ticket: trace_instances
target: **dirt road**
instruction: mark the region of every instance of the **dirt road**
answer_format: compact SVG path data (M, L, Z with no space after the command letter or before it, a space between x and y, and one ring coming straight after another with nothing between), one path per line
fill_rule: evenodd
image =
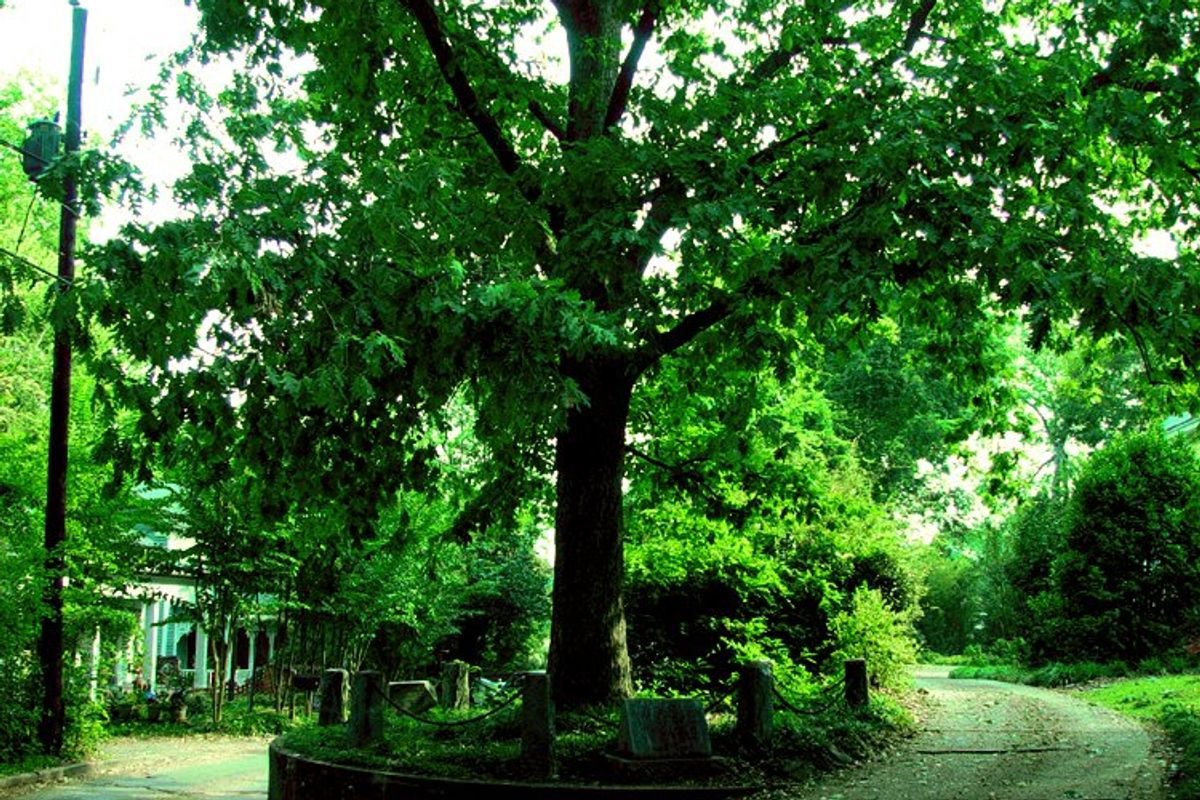
M804 792L778 795L800 800L1161 800L1162 768L1144 728L1118 715L1062 693L988 681L948 680L948 668L920 668L917 677L918 687L928 692L920 733L891 753L831 777Z

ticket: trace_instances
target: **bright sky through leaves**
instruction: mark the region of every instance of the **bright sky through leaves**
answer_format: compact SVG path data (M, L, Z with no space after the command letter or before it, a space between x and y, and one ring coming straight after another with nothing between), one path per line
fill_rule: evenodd
M157 59L186 45L196 24L195 10L172 0L90 0L82 5L89 11L86 43L85 129L106 139L127 115L131 104L126 92L129 86L142 87L157 75ZM0 79L14 79L22 70L65 87L71 40L71 6L66 0L12 0L0 14Z

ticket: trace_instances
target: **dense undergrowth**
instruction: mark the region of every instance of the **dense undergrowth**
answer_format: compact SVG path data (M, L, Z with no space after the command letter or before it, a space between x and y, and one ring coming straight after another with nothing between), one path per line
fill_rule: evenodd
M170 719L165 707L156 719L152 713L149 704L142 702L123 714L120 721L110 720L105 729L108 736L185 736L197 734L221 734L235 736L256 736L277 735L306 722L308 718L301 714L292 720L286 712L275 712L269 698L259 697L252 709L246 697L236 697L225 702L220 726L213 723L211 713L211 701L206 693L196 693L188 695L188 712L185 721L177 722Z
M1181 673L1195 668L1195 660L1181 656L1163 660L1158 659L1146 660L1133 667L1121 661L1065 663L1054 662L1035 667L1024 667L1012 664L968 664L955 667L951 672L951 678L996 680L1052 688L1084 684L1097 680L1126 678L1136 676Z

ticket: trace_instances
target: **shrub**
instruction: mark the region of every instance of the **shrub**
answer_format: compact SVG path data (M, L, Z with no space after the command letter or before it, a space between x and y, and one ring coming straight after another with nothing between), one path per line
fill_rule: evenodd
M908 683L908 671L904 668L915 660L916 649L908 620L888 606L879 590L860 585L854 592L848 609L834 616L831 626L838 646L833 656L837 664L848 658L866 658L871 679L880 686L898 688Z
M185 702L187 713L189 719L204 718L211 716L212 708L212 699L207 689L188 691L185 695Z
M1153 433L1121 437L1091 457L1078 482L1070 507L1064 550L1056 563L1057 587L1062 602L1062 620L1052 645L1058 657L1103 659L1116 657L1135 661L1170 650L1200 629L1200 465L1186 441Z
M1175 787L1177 797L1200 797L1200 716L1194 709L1182 704L1169 704L1160 715L1160 720L1170 737L1179 754L1179 780Z

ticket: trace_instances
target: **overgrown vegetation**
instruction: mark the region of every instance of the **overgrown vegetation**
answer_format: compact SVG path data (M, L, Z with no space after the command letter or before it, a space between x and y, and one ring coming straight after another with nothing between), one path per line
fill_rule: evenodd
M109 723L105 728L107 736L155 737L160 736L185 736L210 733L238 736L260 736L277 735L298 726L310 725L314 718L302 714L295 718L260 704L252 709L247 698L242 696L226 700L220 724L214 723L211 712L211 703L206 692L188 692L186 717L182 722L175 719L166 700L153 703L126 695L114 695L107 705L107 718Z
M979 532L969 555L943 541L931 558L929 606L938 609L920 622L926 641L933 649L960 653L973 646L1017 667L1051 662L1172 660L1200 640L1199 605L1195 596L1200 556L1200 462L1188 437L1151 432L1118 435L1083 464L1070 497L1036 497L1002 523Z
M1200 679L1193 674L1200 665L1200 604L1195 596L1200 549L1200 465L1191 437L1154 432L1119 434L1075 468L1075 480L1056 483L1057 493L1031 499L1000 525L983 531L978 550L957 553L944 542L931 558L931 600L942 611L921 623L928 643L963 652L951 677L990 679L1052 687L1106 683L1086 695L1121 712L1158 721L1180 752L1179 796L1192 797L1200 786Z
M869 708L852 713L840 706L805 716L782 712L778 715L772 749L754 754L740 753L734 737L734 715L722 712L712 717L711 732L715 754L722 756L709 770L690 769L663 778L682 784L766 785L801 780L823 769L845 765L849 760L866 757L882 743L910 731L913 721L910 712L892 697L878 693ZM528 766L520 761L520 709L503 711L480 722L456 727L438 727L387 711L385 740L368 749L354 747L346 727L306 727L290 731L281 742L288 750L323 760L400 772L456 778L529 779ZM569 783L621 782L646 780L619 773L604 757L616 751L616 714L564 714L557 721L558 780ZM442 722L461 722L472 714L432 711L426 717Z
M225 680L212 682L208 726L228 730L281 729L290 681L312 681L324 668L377 668L390 678L429 676L452 657L494 674L546 666L561 710L610 706L636 690L680 694L724 690L739 660L769 658L797 697L811 695L849 657L866 657L875 685L896 690L918 644L1055 683L1114 670L1107 661L1169 664L1200 639L1200 474L1187 437L1160 433L1161 419L1195 405L1200 317L1196 239L1200 98L1195 89L1195 12L1185 3L1023 3L998 13L985 4L852 3L837 11L788 2L511 3L199 1L195 44L166 63L138 113L148 135L178 116L189 171L161 192L177 204L171 220L139 217L108 241L89 244L71 291L45 292L43 264L54 260L55 181L33 194L11 157L0 162L0 574L0 761L29 756L37 712L33 651L48 555L70 564L71 661L101 631L96 682L118 681L117 658L138 624L118 600L147 597L151 572L188 582L196 593L177 616L206 632L215 675L225 675L242 626L270 623L279 638L270 664L249 663L249 684L275 690L262 710L224 710ZM68 548L50 555L39 544L49 338L69 326L85 370L76 372ZM897 726L894 707L863 721L838 715L785 725L781 748L850 750ZM90 217L122 187L130 204L156 197L130 163L89 148L78 168ZM71 675L69 751L86 750L103 725L85 673ZM38 94L0 86L0 137L19 142L23 119L53 110ZM436 752L448 766L503 753L500 716L487 733ZM594 753L598 734L582 726L565 734L565 750ZM928 549L909 543L916 516L939 529ZM109 707L147 716L140 686ZM1030 476L1012 436L1047 456ZM564 73L541 43L551 34L566 45ZM138 547L139 532L182 544L175 550ZM1173 254L1147 254L1146 240L1167 237ZM228 61L224 86L205 68Z

